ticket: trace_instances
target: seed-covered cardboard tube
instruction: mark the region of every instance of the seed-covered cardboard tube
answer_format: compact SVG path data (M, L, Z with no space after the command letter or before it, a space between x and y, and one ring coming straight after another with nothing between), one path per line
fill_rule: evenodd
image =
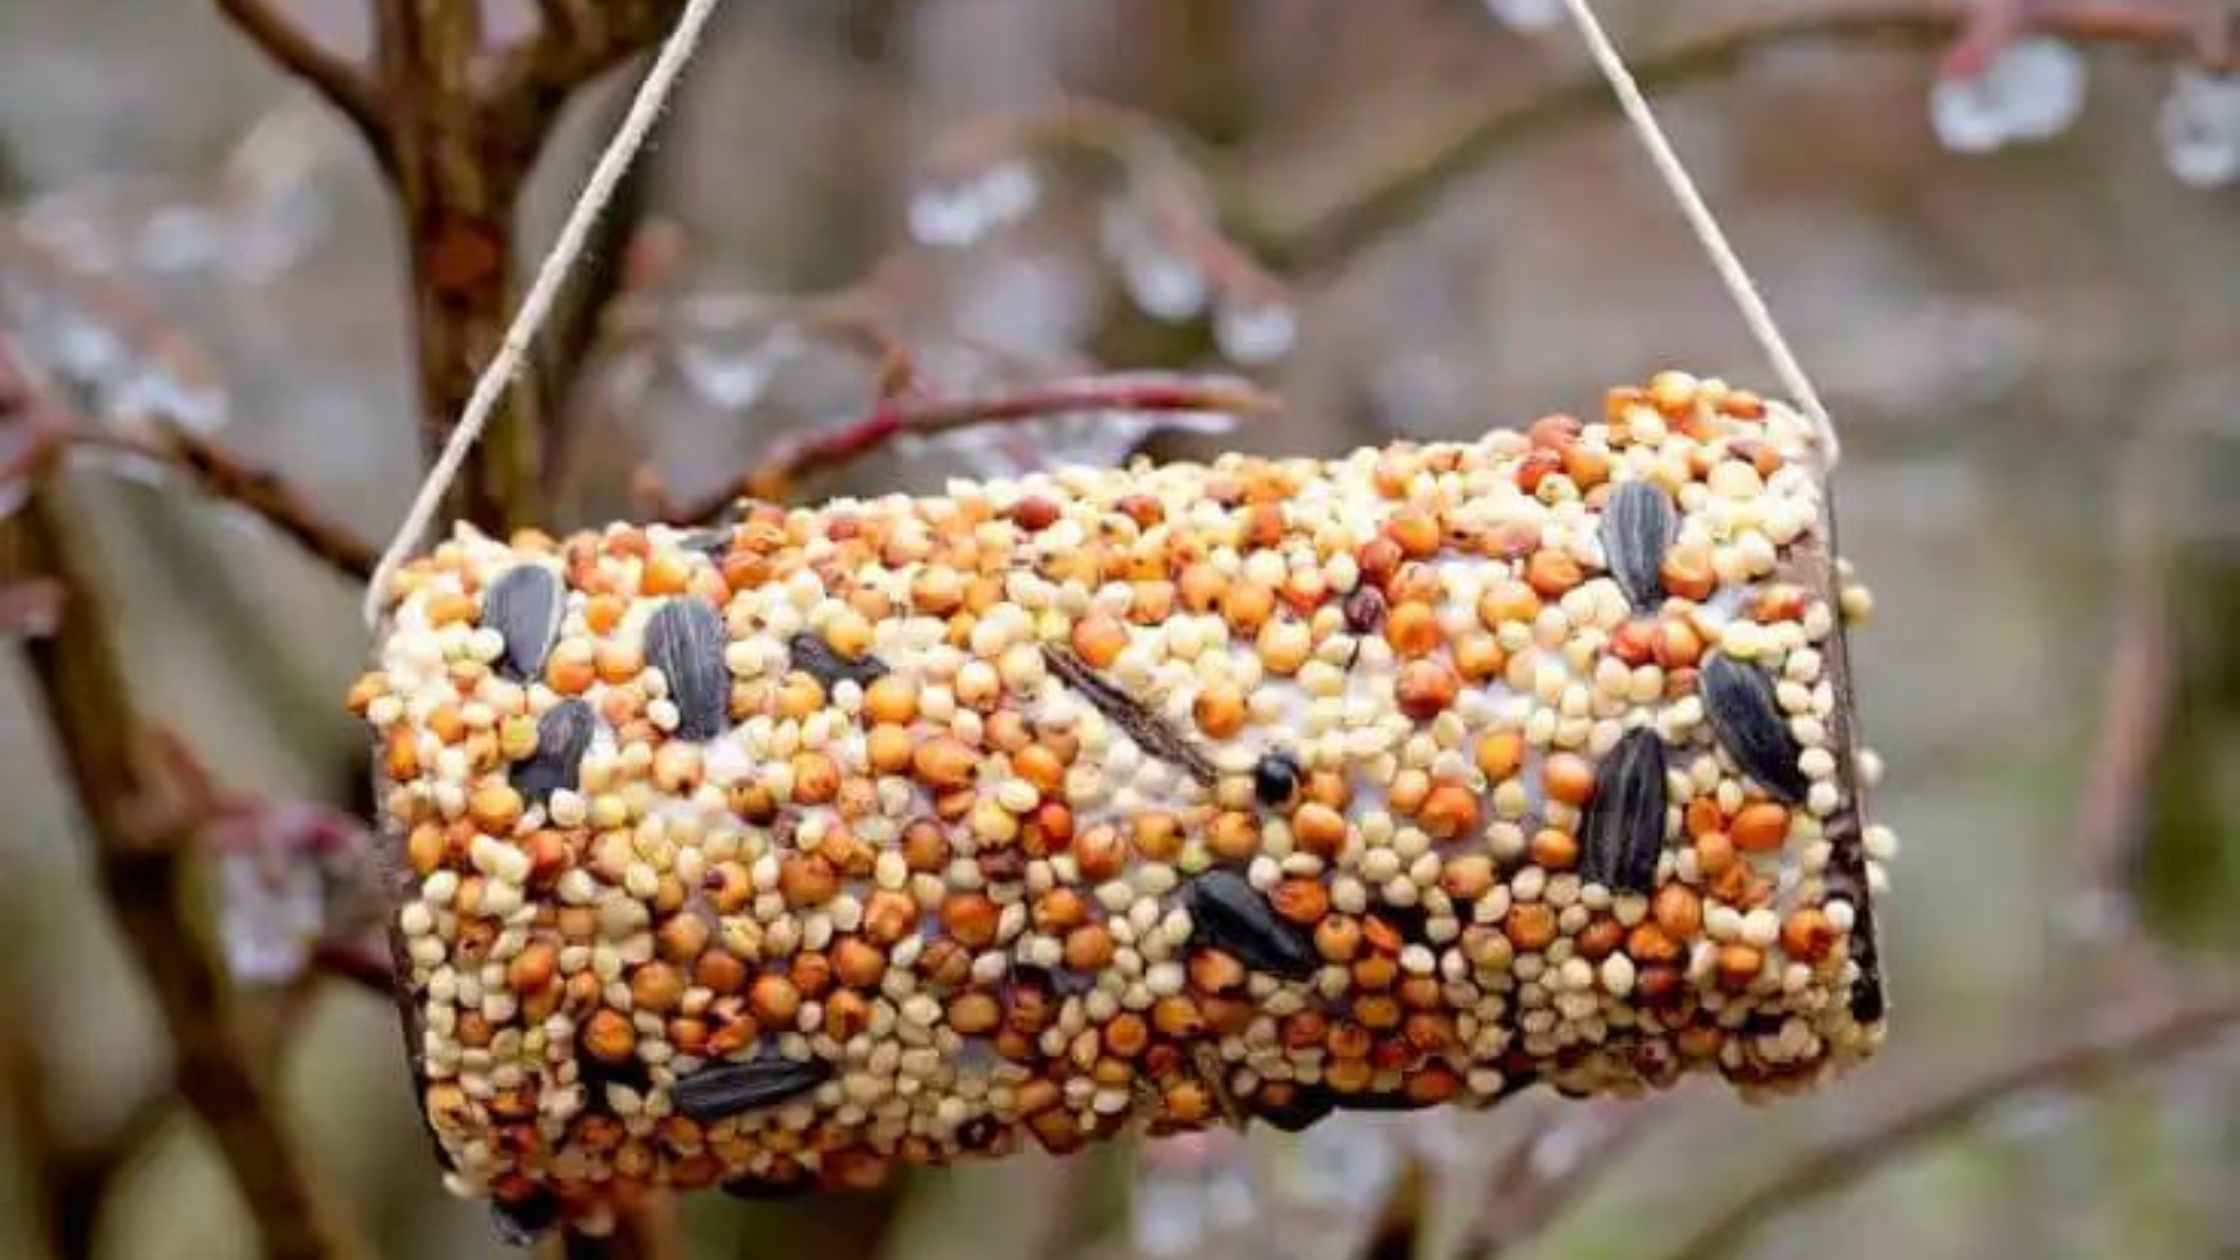
M762 1191L877 1182L898 1166L1256 1119L1295 1130L1336 1109L1484 1105L1538 1081L1572 1094L1632 1091L1707 1070L1753 1093L1813 1086L1874 1049L1884 1024L1871 901L1889 834L1867 824L1843 627L1867 602L1841 575L1810 426L1790 408L1674 372L1611 395L1590 421L1556 415L1467 444L1400 444L1329 461L1228 456L1207 465L1085 469L795 510L752 504L714 531L618 525L557 540L530 531L503 543L465 528L398 576L373 668L350 698L375 731L399 988L416 1087L454 1190L491 1198L502 1226L525 1235L564 1219L597 1230L616 1202L651 1185Z

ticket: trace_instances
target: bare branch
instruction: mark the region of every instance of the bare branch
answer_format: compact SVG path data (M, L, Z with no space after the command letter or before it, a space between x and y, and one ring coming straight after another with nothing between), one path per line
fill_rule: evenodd
M177 425L160 425L158 437L144 439L80 427L72 437L76 445L127 452L158 463L181 474L206 495L228 502L258 517L311 554L344 575L363 583L370 576L377 553L372 545L347 526L326 517L306 496L277 472L243 462L205 436Z
M356 127L385 166L390 160L390 130L373 78L362 67L322 47L269 0L216 0L217 8L283 68L312 85Z
M322 941L313 948L309 964L314 972L347 981L387 1001L394 998L395 974L387 949L344 942Z
M650 482L642 489L659 516L678 522L709 521L741 497L783 499L800 480L844 467L902 436L927 436L983 424L1026 421L1080 411L1159 412L1225 412L1247 417L1280 410L1280 400L1255 386L1233 379L1152 378L1125 376L1075 378L1003 394L943 399L891 397L882 400L862 419L787 443L716 493L691 504L670 503Z
M1501 91L1490 104L1472 109L1446 136L1413 155L1403 155L1338 202L1290 223L1266 220L1238 232L1259 255L1290 276L1333 269L1391 230L1413 220L1445 192L1509 144L1539 135L1563 118L1616 105L1604 82L1593 70L1575 67L1527 79L1523 92ZM1648 92L1666 91L1730 70L1747 56L1795 45L1896 43L1916 46L1945 44L1970 31L1971 7L1953 0L1923 2L1850 4L1801 12L1787 6L1765 6L1740 21L1694 26L1675 41L1628 50L1636 78ZM2022 29L2078 42L2129 48L2148 55L2193 59L2210 69L2231 70L2237 62L2232 47L2193 13L2177 5L2047 4L2027 8Z
M1705 1260L1737 1253L1749 1232L1805 1199L1849 1187L1918 1143L1944 1135L1972 1122L2007 1100L2035 1089L2078 1085L2099 1076L2196 1048L2240 1025L2240 1001L2228 999L2216 1004L2173 1010L2113 1037L2084 1041L1991 1074L1947 1094L1900 1109L1878 1122L1785 1163L1773 1178L1730 1205L1668 1253L1670 1260Z

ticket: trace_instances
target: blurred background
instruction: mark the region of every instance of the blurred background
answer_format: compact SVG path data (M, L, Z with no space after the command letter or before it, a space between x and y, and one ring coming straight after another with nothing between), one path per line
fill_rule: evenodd
M1839 419L1842 540L1878 599L1855 645L1866 731L1888 766L1876 809L1904 838L1883 917L1896 1011L1883 1058L1836 1089L1771 1108L1744 1108L1713 1082L1640 1103L1571 1104L1531 1092L1490 1113L1337 1118L1297 1138L1184 1140L918 1174L879 1194L756 1205L701 1195L612 1254L998 1259L1067 1256L2240 1256L2240 1014L2231 951L2240 938L2240 173L2240 97L2229 16L2208 5L1900 0L1605 0L1608 20ZM537 257L674 3L419 3L421 68L375 54L381 0L145 4L125 0L0 0L0 331L19 387L0 403L0 510L42 519L77 576L0 586L0 620L23 647L0 666L1 1254L26 1256L505 1255L479 1209L443 1196L410 1096L390 1005L368 985L357 869L367 749L340 699L367 652L350 571L399 518L423 466L422 416L450 414L508 270ZM1457 438L1599 403L1602 389L1675 365L1770 390L1775 383L1551 0L731 0L607 228L510 422L533 436L532 487L503 502L562 526L718 492L784 437L848 421L878 397L966 398L1094 371L1232 373L1281 395L1285 412L1220 431L1098 410L886 449L797 491L938 490L943 477L1128 452L1329 454L1400 437ZM152 860L121 841L115 800L77 798L57 731L115 724L115 695L58 716L39 683L74 594L118 657L140 722L170 732L214 783L193 833ZM479 91L506 91L514 51L558 48L531 68L535 122L438 160L392 151L412 212L335 100L378 111L400 82L438 119L456 102L415 74L451 55ZM272 47L317 71L372 60L374 78L324 94L277 66ZM39 415L69 451L35 490ZM296 1237L271 1218L308 1200L319 1228Z

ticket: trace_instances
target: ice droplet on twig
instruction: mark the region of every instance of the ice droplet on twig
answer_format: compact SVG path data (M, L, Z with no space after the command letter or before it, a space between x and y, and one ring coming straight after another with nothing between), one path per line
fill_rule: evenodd
M349 940L386 918L385 901L372 853L372 835L347 815L305 802L285 802L256 808L213 825L206 836L219 870L218 935L229 970L244 984L282 984L302 974L319 942Z
M2158 133L2168 168L2179 181L2194 188L2216 188L2240 181L2240 74L2215 75L2193 67L2181 67L2174 75L2171 88L2160 109Z
M1040 197L1040 184L1032 170L1021 162L1007 162L953 183L923 187L910 198L908 216L910 235L921 244L941 248L956 248L974 244L993 230L1020 220L1033 210Z
M1122 259L1122 274L1131 299L1148 315L1163 322L1178 323L1194 318L1205 306L1208 296L1208 284L1202 272L1189 261L1149 245L1128 252Z
M1486 0L1486 8L1495 20L1513 29L1523 31L1539 31L1549 29L1562 19L1562 11L1559 0Z
M1265 364L1282 357L1290 351L1296 339L1296 315L1288 305L1278 301L1247 301L1224 301L1215 313L1215 337L1223 355L1233 362L1245 365Z
M717 405L733 411L743 411L753 406L778 370L801 352L805 344L791 326L780 325L765 337L735 352L699 339L683 341L674 348L674 361L680 373L694 390Z
M1941 77L1932 84L1929 103L1930 121L1939 141L1947 148L1960 153L1988 153L2013 140L2046 140L2066 130L2082 112L2089 72L2083 55L2063 41L2047 38L2017 40L1999 50L1982 72L1971 77Z
M220 917L220 937L230 970L237 979L248 984L277 984L294 978L307 965L309 950L324 926L324 881L317 865L307 862L275 862L258 853L229 853L219 860L224 912Z
M1203 310L1211 294L1211 281L1194 261L1161 243L1144 214L1125 201L1108 206L1102 221L1102 244L1105 255L1117 264L1128 296L1144 313L1163 322L1178 323L1193 319Z

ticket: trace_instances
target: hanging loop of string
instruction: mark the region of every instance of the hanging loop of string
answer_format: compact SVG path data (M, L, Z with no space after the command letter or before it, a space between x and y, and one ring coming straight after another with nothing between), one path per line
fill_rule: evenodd
M1831 473L1840 458L1840 445L1832 420L1812 382L1793 353L1765 301L1657 121L1634 76L1598 21L1588 0L1565 0L1569 13L1626 116L1748 326L1788 393L1814 426L1821 444L1824 470Z
M587 244L589 234L673 91L677 78L698 47L701 33L718 0L689 0L620 125L600 157L494 355L477 380L456 425L376 567L362 607L369 628L377 620L383 595L397 568L426 529L465 458L481 434ZM1818 431L1826 468L1831 472L1840 456L1839 442L1830 416L1755 285L1656 120L1635 79L1586 0L1565 0L1569 13L1632 126L1783 385Z
M697 49L706 22L720 0L689 0L633 99L628 112L600 156L512 320L499 347L480 375L445 445L423 481L410 508L385 549L369 581L362 609L368 628L377 622L383 596L395 572L424 533L467 456L487 425L563 287L587 247L590 233L669 99L680 74Z

